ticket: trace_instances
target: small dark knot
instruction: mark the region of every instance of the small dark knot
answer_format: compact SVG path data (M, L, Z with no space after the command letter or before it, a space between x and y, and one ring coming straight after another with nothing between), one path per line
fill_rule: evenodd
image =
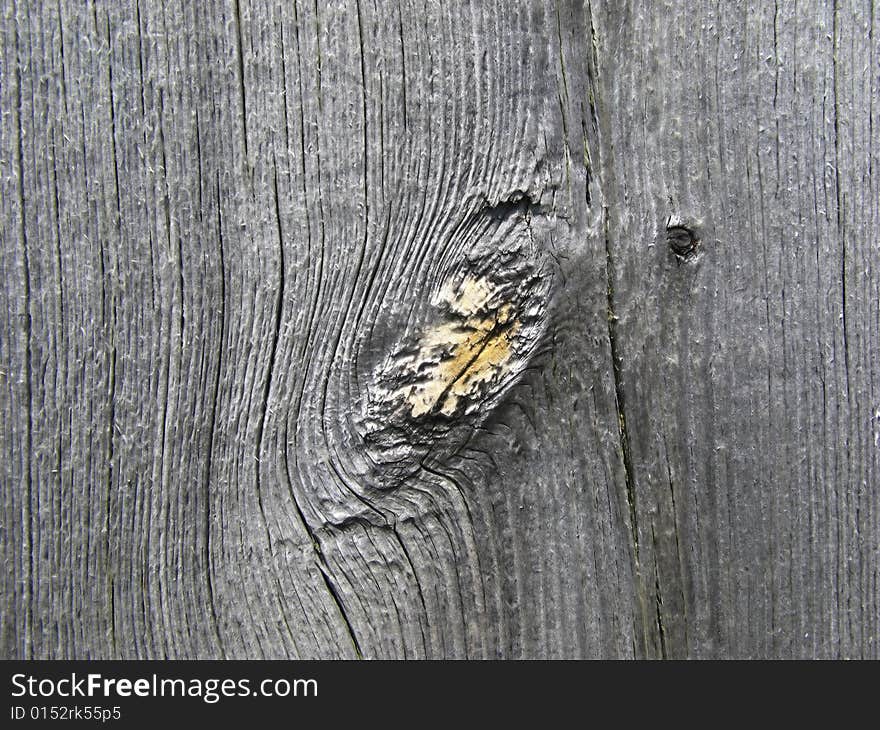
M684 226L672 226L667 228L667 242L671 250L678 256L683 258L688 256L693 253L698 244L698 240L694 232L690 229Z

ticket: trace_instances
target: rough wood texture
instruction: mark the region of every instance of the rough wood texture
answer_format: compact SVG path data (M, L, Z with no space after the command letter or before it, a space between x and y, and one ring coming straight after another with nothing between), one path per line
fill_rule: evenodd
M880 266L879 10L871 3L664 2L249 2L3 2L0 77L2 101L2 369L3 497L0 653L3 657L880 657Z

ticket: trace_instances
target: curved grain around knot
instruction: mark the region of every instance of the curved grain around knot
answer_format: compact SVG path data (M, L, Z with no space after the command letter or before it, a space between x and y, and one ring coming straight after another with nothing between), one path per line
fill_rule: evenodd
M549 299L554 275L546 253L537 248L531 226L532 211L526 206L514 203L511 208L489 207L471 217L462 238L477 238L459 260L441 273L366 384L356 427L371 468L370 486L390 489L417 472L427 460L436 464L453 454L512 388L531 362L547 329Z

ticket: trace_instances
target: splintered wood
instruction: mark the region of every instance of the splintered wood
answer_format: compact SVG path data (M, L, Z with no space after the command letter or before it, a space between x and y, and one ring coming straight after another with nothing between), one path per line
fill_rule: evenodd
M535 244L530 206L518 202L478 211L469 224L475 238L457 264L439 278L433 292L413 314L384 359L376 366L367 389L360 429L369 459L376 466L373 485L383 488L401 485L401 479L419 470L427 454L440 463L456 451L510 391L533 360L547 327L552 276L545 253Z
M404 368L419 374L415 381L394 391L392 398L402 398L410 405L412 417L438 412L453 417L463 399L477 396L481 387L490 387L510 371L514 355L513 341L521 327L515 317L514 304L499 299L497 289L488 279L467 277L456 286L451 283L441 291L437 303L446 305L450 314L456 315L456 319L435 324L426 331L415 354L402 356Z

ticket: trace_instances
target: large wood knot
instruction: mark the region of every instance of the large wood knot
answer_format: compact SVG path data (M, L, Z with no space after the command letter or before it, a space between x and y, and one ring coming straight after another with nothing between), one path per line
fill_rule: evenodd
M373 373L365 409L359 427L369 458L380 474L379 486L390 486L417 470L429 458L442 459L461 445L475 426L491 412L529 365L545 332L552 276L543 254L535 247L528 210L520 206L506 211L493 235L440 280L423 309L402 335L394 348Z

